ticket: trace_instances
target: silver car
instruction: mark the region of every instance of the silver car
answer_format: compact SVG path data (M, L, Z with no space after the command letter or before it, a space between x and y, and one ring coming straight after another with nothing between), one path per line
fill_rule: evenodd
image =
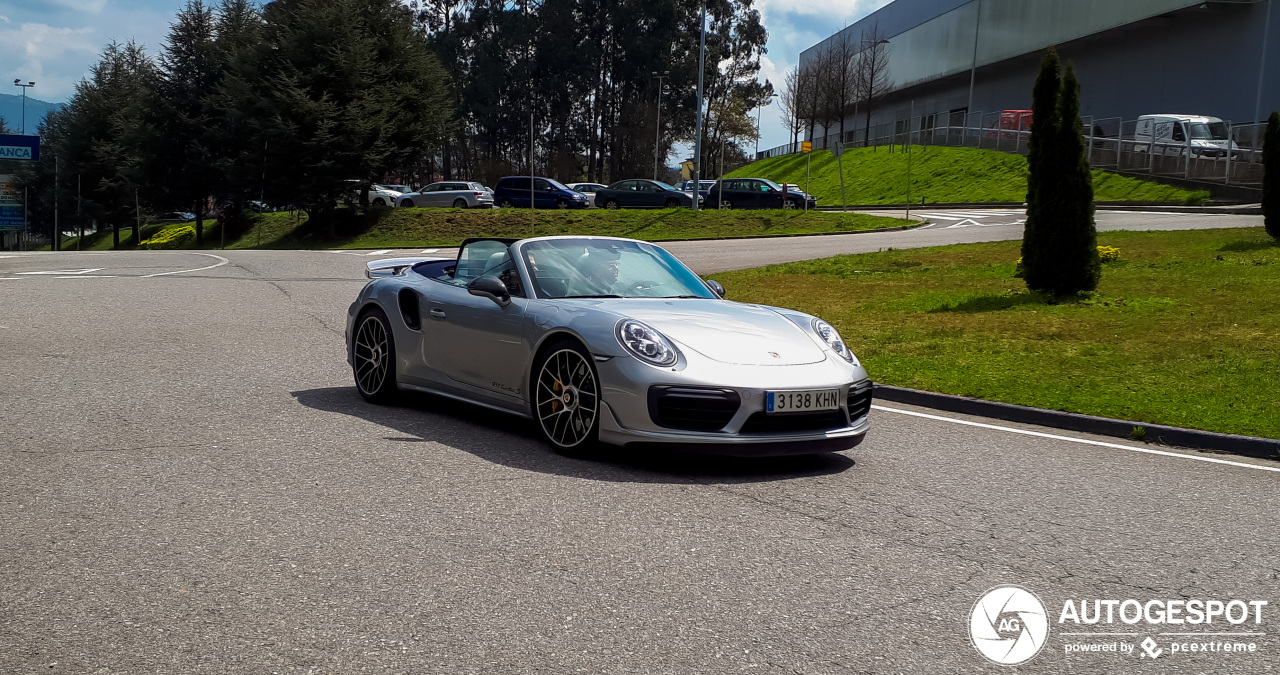
M564 236L521 239L467 239L455 259L406 258L368 262L369 281L349 309L346 328L348 355L359 395L372 402L391 402L402 389L429 392L532 419L555 451L582 456L600 442L616 445L650 445L734 455L796 454L841 451L857 445L867 432L872 391L867 373L832 326L814 316L779 308L723 300L724 289L716 281L704 281L668 252L651 243L619 238Z
M565 185L570 189L583 194L587 196L592 207L597 207L595 199L595 194L598 190L606 188L608 186L598 183L573 183Z
M412 192L401 195L397 198L395 205L401 207L442 207L465 208L491 208L494 204L492 192L486 190L482 184L470 182L446 181L431 184L416 192Z

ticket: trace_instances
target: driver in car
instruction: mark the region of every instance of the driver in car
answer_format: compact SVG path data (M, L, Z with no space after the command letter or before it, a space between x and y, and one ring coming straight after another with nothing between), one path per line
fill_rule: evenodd
M588 295L607 295L616 294L614 289L619 277L619 257L618 252L607 248L592 248L578 258L578 270L591 287L590 291L581 294Z

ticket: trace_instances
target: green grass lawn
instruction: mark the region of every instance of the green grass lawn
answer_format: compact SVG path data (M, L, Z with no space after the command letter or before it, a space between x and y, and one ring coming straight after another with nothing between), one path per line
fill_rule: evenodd
M863 214L831 212L761 211L620 210L612 211L598 209L575 211L498 209L475 210L427 208L395 209L373 207L364 211L340 209L332 227L312 226L304 213L270 213L251 216L251 226L241 235L227 240L227 248L391 248L456 245L473 236L523 237L565 234L616 236L647 240L662 240L869 230L913 224L904 220ZM89 250L109 250L112 242L110 231L86 237L85 248ZM216 221L206 221L204 248L217 248L221 242ZM144 237L152 237L175 228L190 227L190 223L143 227ZM197 248L193 238L180 242L177 248ZM64 242L64 250L75 250L75 239Z
M1025 284L1013 276L1021 242L1013 241L852 255L714 275L727 287L730 299L796 308L822 317L834 324L863 361L874 380L888 384L1086 414L1280 439L1280 247L1259 228L1166 232L1100 232L1099 244L1120 247L1120 261L1104 264L1100 290L1083 300L1054 304L1026 291Z
M1024 202L1026 194L1027 162L1023 156L989 150L935 146L913 146L911 162L911 202ZM906 202L907 156L899 147L892 154L887 147L850 149L842 155L846 197L848 204L901 204ZM821 205L840 205L841 197L837 160L829 150L810 152L809 182L806 182L806 158L803 153L760 160L732 172L728 176L759 177L809 187ZM1210 195L1206 192L1195 192L1098 170L1093 172L1096 201L1143 201L1185 203L1198 203Z

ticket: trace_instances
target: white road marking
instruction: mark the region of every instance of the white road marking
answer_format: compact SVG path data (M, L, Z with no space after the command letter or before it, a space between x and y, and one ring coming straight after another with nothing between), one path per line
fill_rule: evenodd
M439 251L439 249L431 248L433 249L425 249L420 252L422 253L435 253Z
M949 225L943 229L947 229L962 228L972 226L984 226L984 224L975 221L971 219L965 219L965 220L955 223Z
M0 280L20 280L25 279L25 277L0 277Z
M80 275L76 276L59 276L53 277L56 279L75 279L98 278L116 278L116 275Z
M104 268L87 268L89 269L71 270L43 271L29 272L17 272L14 274L25 275L81 275L100 270Z
M1003 431L1025 435L1143 453L1233 466L1280 473L1280 467L1272 467L1199 456L1083 439L969 421L929 414L885 407L873 404L874 409L982 428Z
M183 270L145 275L142 278L179 274L189 272L200 271L215 268L229 263L228 259L213 254L201 253L193 253L191 254L205 256L214 258L221 261L215 264L203 267Z
M388 248L387 250L380 250L362 254L368 256L373 256L384 255L392 251Z
M931 214L918 214L923 217L928 218L938 218L936 219L955 221L963 220L964 218L956 216L947 215Z

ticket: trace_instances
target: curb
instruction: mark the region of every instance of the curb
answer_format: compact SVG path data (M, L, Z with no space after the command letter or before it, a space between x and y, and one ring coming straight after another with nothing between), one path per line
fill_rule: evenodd
M1261 205L1220 206L1189 206L1169 203L1141 202L1095 202L1095 209L1103 211L1144 211L1156 213L1182 213L1238 215L1258 215L1262 214ZM930 211L938 209L994 209L1025 208L1026 202L940 203L911 204L912 211ZM901 211L906 209L906 205L874 204L876 205L849 205L848 210L861 212L887 210ZM818 211L839 211L843 207L825 206L817 206Z
M879 400L916 405L952 412L975 415L1007 421L1122 438L1133 441L1131 434L1135 426L1146 429L1146 442L1195 449L1230 453L1262 459L1276 460L1280 453L1280 440L1228 434L1129 421L1058 411L899 387L874 383L874 397Z
M670 239L642 240L654 243L673 243L693 241L718 241L764 239L803 237L811 237L841 235L866 234L871 233L904 231L916 229L931 223L927 220L922 220L918 224L912 225L860 230L806 233L774 234L756 235L746 235L719 237L709 237Z

